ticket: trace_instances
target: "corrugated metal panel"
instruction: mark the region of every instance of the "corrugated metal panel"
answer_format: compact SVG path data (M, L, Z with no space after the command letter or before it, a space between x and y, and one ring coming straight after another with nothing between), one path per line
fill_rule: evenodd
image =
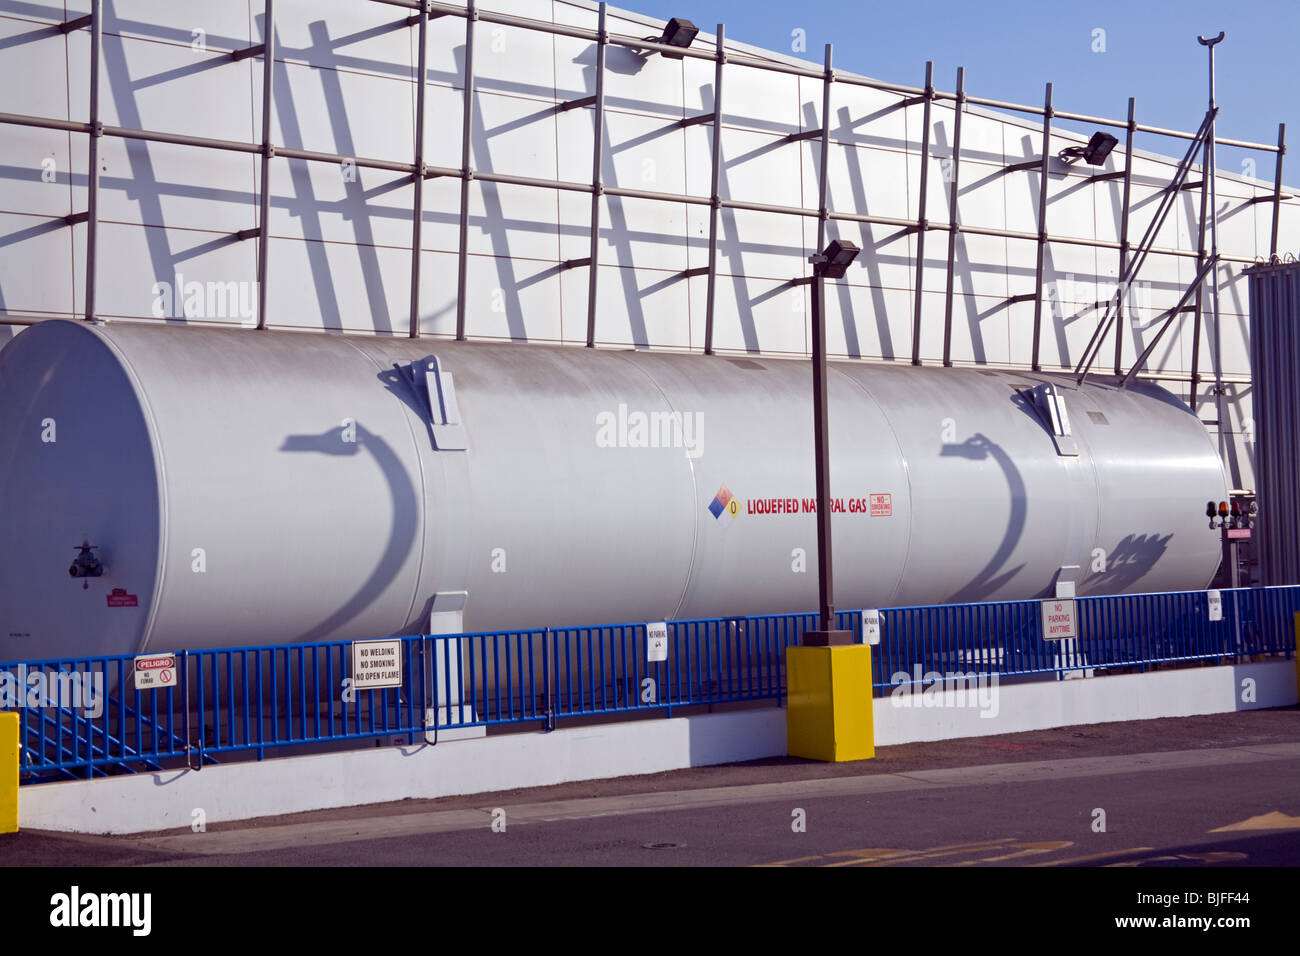
M1300 261L1257 266L1248 270L1251 314L1251 362L1254 387L1257 446L1257 490L1260 509L1256 533L1262 581L1265 585L1292 584L1300 581L1300 484L1297 480L1297 450L1300 446L1300 396L1296 371L1300 366L1300 329L1296 328L1300 311Z

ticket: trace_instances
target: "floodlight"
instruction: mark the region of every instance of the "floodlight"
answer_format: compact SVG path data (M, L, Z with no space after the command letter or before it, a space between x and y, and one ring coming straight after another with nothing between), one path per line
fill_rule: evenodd
M1099 166L1103 165L1111 152L1118 142L1116 136L1099 131L1093 134L1086 146L1072 146L1061 151L1061 157L1070 160L1082 158L1088 165Z
M1100 131L1093 134L1083 152L1083 158L1086 163L1096 166L1101 166L1118 142L1117 138L1110 134Z
M850 265L860 253L860 248L850 241L842 239L835 239L828 245L823 253L823 261L817 264L818 271L823 277L835 279L842 278Z
M645 41L658 44L663 44L684 49L690 47L700 31L691 20L675 17L668 21L660 35L643 37ZM641 56L648 57L662 51L656 50L636 50ZM683 55L664 51L662 55L668 58L683 59Z
M699 30L691 21L683 18L672 18L666 25L659 41L675 47L685 48L690 46L698 34Z

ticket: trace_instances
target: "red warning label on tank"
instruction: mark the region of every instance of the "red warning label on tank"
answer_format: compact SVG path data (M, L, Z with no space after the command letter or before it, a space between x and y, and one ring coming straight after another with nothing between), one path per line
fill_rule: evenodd
M870 517L892 517L892 495L888 493L874 493L869 496L870 512Z
M122 588L114 588L107 597L107 606L111 608L116 607L138 607L138 599L136 595L129 594Z

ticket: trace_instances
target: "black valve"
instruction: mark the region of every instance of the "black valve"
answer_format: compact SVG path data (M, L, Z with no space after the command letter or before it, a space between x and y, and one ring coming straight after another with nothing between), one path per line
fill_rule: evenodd
M83 543L78 547L78 553L69 568L70 577L78 578L101 577L104 572L104 566L97 556L92 552L98 547L89 545L88 540L83 539ZM83 589L88 587L88 582L83 582Z

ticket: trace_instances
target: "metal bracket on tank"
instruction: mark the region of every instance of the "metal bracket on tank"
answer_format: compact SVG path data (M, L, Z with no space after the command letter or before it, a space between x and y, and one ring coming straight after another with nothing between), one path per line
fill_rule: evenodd
M436 356L431 355L412 364L411 373L418 391L428 404L430 423L436 450L468 450L468 435L461 418L452 374L444 370Z
M1033 389L1032 394L1035 406L1043 418L1054 441L1059 456L1077 457L1079 453L1076 442L1072 435L1065 399L1056 386L1050 383L1044 383Z

